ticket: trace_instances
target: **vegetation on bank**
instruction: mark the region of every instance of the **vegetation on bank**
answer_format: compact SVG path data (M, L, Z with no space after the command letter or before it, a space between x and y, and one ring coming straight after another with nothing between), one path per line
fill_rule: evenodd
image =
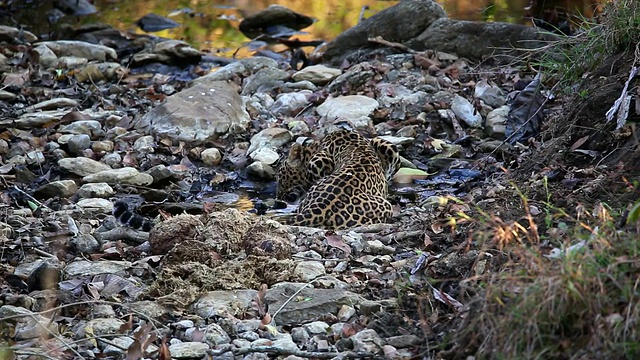
M461 314L458 330L448 336L446 347L452 359L472 355L480 359L640 359L640 203L638 199L640 180L636 177L621 178L618 173L618 180L627 184L622 190L602 189L597 200L592 196L585 196L582 205L557 207L546 177L516 187L544 193L542 197L513 191L521 196L520 218L510 221L477 208L473 220L466 215L458 219L470 222L475 230L469 241L491 257L501 259L498 266L461 282L459 298L468 306ZM586 21L577 35L564 37L552 46L557 57L547 56L539 64L549 83L556 84L555 90L573 94L608 57L624 54L633 61L624 68L640 65L640 2L631 0L611 1L597 19ZM603 116L594 114L593 122L604 121ZM621 203L620 196L631 200ZM605 109L613 104L600 104Z
M539 61L535 63L556 85L556 89L565 94L571 94L577 89L580 82L597 68L608 56L628 51L635 52L639 55L640 49L637 49L640 38L640 2L633 0L612 0L605 5L601 14L592 19L580 18L579 23L573 23L577 28L575 35L563 35L555 42L540 50L542 55Z

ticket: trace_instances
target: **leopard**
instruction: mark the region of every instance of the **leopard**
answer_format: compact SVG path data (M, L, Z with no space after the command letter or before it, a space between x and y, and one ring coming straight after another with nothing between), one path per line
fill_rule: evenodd
M287 224L336 230L386 222L390 220L393 214L393 207L387 198L389 193L389 185L393 176L400 167L400 156L397 146L380 138L368 139L356 131L340 129L326 135L320 142L308 139L293 144L286 159L282 160L278 170L276 198L290 203L300 201L296 212L287 220Z

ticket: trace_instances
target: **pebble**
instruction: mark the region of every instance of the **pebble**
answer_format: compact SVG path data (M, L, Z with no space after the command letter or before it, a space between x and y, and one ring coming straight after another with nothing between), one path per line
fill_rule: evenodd
M94 213L111 213L113 210L113 203L107 199L95 198L86 198L88 199L83 199L77 202L76 205L86 210L92 211Z
M204 150L203 150L200 155L202 160L206 166L214 166L219 165L222 160L222 155L220 151L216 148L209 148Z
M303 261L298 263L293 272L294 277L304 282L307 282L316 279L317 277L327 274L324 266L321 262L313 261Z
M274 180L276 173L274 169L269 165L259 161L255 161L248 166L247 166L246 170L248 174L259 179L268 180Z
M465 98L458 95L455 95L451 103L451 109L458 119L464 122L468 126L477 128L482 127L483 123L482 115L478 114L472 104Z
M97 173L103 171L109 170L112 168L106 164L92 159L81 157L75 158L66 158L58 160L58 165L64 170L77 175L81 176L85 176Z
M77 191L78 196L82 198L107 198L112 196L116 193L111 186L106 183L102 182L100 183L93 183L83 184Z
M82 180L87 183L98 182L104 182L110 184L132 185L145 186L152 184L154 179L151 175L139 172L136 168L128 167L123 167L125 168L107 170L85 176Z
M71 136L68 140L67 144L70 153L76 155L81 155L84 150L90 148L91 144L91 140L88 134L79 134Z
M206 354L206 350L210 349L207 344L200 342L186 342L182 343L174 343L169 346L169 350L173 359L199 359L203 358Z
M57 197L68 198L74 195L79 190L74 180L59 180L44 185L38 188L35 193L36 197L41 198L52 198Z

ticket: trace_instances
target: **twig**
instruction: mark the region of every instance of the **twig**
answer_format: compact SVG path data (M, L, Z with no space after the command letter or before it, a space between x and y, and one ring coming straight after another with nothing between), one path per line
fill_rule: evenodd
M321 259L317 259L304 256L300 255L292 255L293 259L294 258L311 261L325 262L334 261L345 261L349 259L343 258L339 258Z
M81 354L63 339L60 335L55 333L49 329L49 325L51 324L51 320L53 320L53 315L49 322L45 325L40 322L36 317L34 313L30 313L28 314L23 314L23 316L28 316L37 323L37 325L41 327L50 335L55 338L62 344L70 350L80 359L85 359Z
M414 237L419 236L424 234L424 231L420 230L416 230L412 231L402 231L383 236L378 239L384 244L387 245L393 241L397 242L405 239Z
M376 36L376 37L366 39L370 42L375 43L392 48L394 48L405 52L407 53L414 54L418 53L416 51L402 44L389 41L386 40L380 36Z
M364 358L378 358L382 359L383 357L377 355L369 352L352 352L350 351L342 353L334 352L316 352L293 349L289 349L271 346L258 346L236 349L229 346L218 350L209 350L208 353L213 356L219 356L227 352L231 352L235 355L243 355L251 353L267 353L281 355L292 355L307 358L328 359L332 359L339 356L343 358L349 358L353 359Z
M113 241L122 239L123 240L133 242L137 244L141 244L147 241L149 237L149 233L144 232L135 230L124 226L120 226L108 231L93 234L97 240L102 241Z
M53 209L51 209L37 200L32 196L22 190L15 185L13 186L14 190L15 190L19 192L24 196L34 203L39 207L45 208L51 210Z
M275 313L272 316L272 322L273 322L278 313L298 294L304 289L311 285L311 282L310 282L308 283L307 283L295 292L281 305L279 309L277 309Z
M33 249L35 253L41 256L43 256L51 258L55 257L54 255L47 252L34 247Z

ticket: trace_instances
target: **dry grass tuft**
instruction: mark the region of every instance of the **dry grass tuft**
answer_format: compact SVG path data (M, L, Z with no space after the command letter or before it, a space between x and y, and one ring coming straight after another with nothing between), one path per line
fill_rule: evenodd
M552 209L556 224L563 224L563 234L554 238L543 236L541 242L557 248L550 253L534 246L530 231L523 231L523 225L506 224L493 218L494 232L500 241L486 244L503 247L510 259L498 273L488 274L474 281L483 289L468 301L468 312L464 314L458 331L451 338L453 348L449 353L472 355L482 359L631 359L640 357L640 242L634 229L620 230L616 224L619 217L602 203L589 213L577 208L578 217L570 217L564 210Z

